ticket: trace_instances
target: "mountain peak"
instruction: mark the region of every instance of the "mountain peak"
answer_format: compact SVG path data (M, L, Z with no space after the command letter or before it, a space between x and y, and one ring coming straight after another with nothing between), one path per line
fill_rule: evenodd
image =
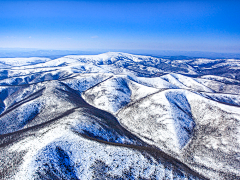
M42 58L0 58L0 167L0 179L146 179L240 179L239 162L240 140L239 132L240 126L240 67L239 60L219 59L215 60L203 59L165 59L119 52L109 52L97 55L70 55L54 59Z

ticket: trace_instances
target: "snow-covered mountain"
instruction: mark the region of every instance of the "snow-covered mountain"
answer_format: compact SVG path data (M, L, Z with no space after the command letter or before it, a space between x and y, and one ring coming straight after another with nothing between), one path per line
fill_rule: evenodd
M173 60L122 53L111 52L97 55L70 55L55 59L41 58L0 58L0 178L5 180L14 179L18 180L45 179L240 179L240 60L232 59L199 59Z

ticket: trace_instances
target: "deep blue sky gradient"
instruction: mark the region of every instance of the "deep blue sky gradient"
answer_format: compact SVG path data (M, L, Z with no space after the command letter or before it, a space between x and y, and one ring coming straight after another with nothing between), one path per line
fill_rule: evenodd
M240 1L218 1L214 0L204 1L141 1L134 0L126 1L46 1L27 1L10 0L6 1L0 1L0 47L7 48L16 48L14 47L27 48L58 49L76 49L80 50L93 49L130 49L163 50L198 51L229 52L235 52L240 53Z

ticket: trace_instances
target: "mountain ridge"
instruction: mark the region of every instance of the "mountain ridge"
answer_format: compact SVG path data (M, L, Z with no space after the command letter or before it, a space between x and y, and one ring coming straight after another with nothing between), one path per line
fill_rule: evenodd
M0 68L0 151L1 156L0 179L8 179L105 179L240 179L240 160L237 156L240 152L240 89L240 61L235 59L175 59L167 59L116 52L110 52L97 55L70 55L55 59L27 58L0 58L0 64L7 64Z

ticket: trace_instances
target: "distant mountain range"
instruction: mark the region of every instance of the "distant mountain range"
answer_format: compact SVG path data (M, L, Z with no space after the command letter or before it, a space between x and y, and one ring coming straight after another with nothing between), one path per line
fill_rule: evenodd
M117 52L124 52L132 54L143 55L153 56L155 57L168 59L175 60L191 59L196 58L220 59L225 59L229 58L240 59L240 53L209 52L199 51L185 51L163 50L142 50L116 49L112 50L106 49L97 49L69 50L44 49L28 48L0 48L0 58L5 58L26 57L47 57L53 59L54 59L68 55L97 55L106 52L116 51Z
M56 58L44 56L36 57L0 58L0 178L5 180L14 179L18 180L45 179L187 179L240 179L240 60L235 58L222 59L200 58L155 57L116 52L109 52L97 55L69 55Z

